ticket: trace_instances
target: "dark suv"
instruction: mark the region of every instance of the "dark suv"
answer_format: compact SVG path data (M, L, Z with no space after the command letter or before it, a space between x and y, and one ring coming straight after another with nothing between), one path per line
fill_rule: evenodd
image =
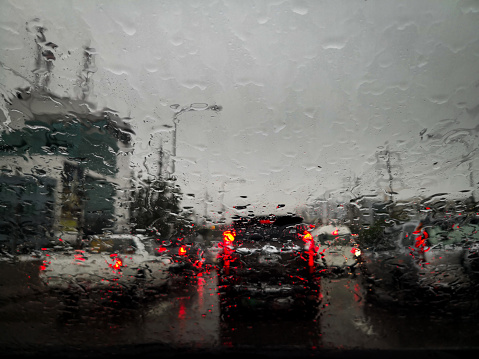
M318 305L321 299L319 269L315 261L318 251L307 225L302 224L302 218L295 216L284 216L276 217L271 215L263 217L239 217L235 219L229 229L224 232L219 262L219 285L222 314L228 316L239 308L258 309L303 309L307 312L317 313Z

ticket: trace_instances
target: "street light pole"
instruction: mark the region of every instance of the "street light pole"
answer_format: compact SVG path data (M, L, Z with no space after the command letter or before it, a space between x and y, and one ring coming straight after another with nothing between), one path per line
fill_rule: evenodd
M179 117L182 113L193 111L203 111L208 110L218 112L222 110L222 106L217 105L213 105L209 106L206 104L191 104L182 108L174 114L173 119L174 127L173 134L172 165L172 174L175 173L176 152L177 144L177 128L180 120ZM177 110L179 107L179 105L173 105L169 107L173 109L173 110Z

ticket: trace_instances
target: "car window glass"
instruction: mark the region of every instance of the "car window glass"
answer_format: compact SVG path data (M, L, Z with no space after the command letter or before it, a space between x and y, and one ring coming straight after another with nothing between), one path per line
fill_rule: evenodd
M479 2L475 0L371 0L337 1L297 0L109 0L0 0L0 334L2 355L135 356L146 351L167 356L203 354L217 356L264 354L304 357L345 354L367 356L377 349L382 357L397 351L429 350L424 356L444 350L479 349L477 330L479 315Z

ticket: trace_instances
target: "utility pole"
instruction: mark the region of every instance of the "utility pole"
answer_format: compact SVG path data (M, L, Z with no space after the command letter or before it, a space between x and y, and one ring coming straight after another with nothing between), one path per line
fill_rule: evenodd
M163 142L161 138L160 143L159 157L159 161L158 168L159 166L158 173L158 177L161 178L162 178L163 168L164 152L163 149Z
M387 180L388 182L388 188L387 193L389 197L389 200L391 203L394 202L394 194L398 194L394 190L393 186L393 182L395 179L392 172L393 168L392 158L395 154L400 161L399 152L395 151L390 151L388 145L385 150L379 151L376 154L377 163L379 164L381 161L385 161L386 169L388 176Z
M80 96L80 100L86 100L92 92L93 88L93 82L91 78L92 74L96 72L97 70L94 57L95 53L95 49L85 46L83 54L83 69L79 73L78 85L81 91Z
M47 42L44 32L48 29L44 28L40 23L37 25L33 25L34 36L37 49L37 55L35 65L35 69L32 71L35 76L35 87L41 90L48 90L48 86L51 78L51 73L54 67L53 62L56 58L53 52L58 46L51 42ZM30 28L31 23L27 23L27 31L32 32ZM35 21L40 21L36 19Z

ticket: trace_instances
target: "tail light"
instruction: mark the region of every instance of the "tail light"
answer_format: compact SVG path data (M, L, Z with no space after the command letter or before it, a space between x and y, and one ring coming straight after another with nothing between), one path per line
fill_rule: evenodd
M179 250L178 254L181 255L186 255L187 251L185 247L186 246L181 246L179 249Z
M111 268L114 270L119 271L123 265L123 263L120 257L116 254L111 254L110 257L111 258L113 263L109 263L110 268Z
M159 253L163 253L167 251L168 250L164 247L159 247L158 249L157 247L157 252Z
M359 257L361 254L361 250L359 248L355 247L351 249L351 253L356 257Z
M223 232L223 258L225 269L226 276L227 275L229 275L229 270L231 258L231 256L234 250L229 247L233 242L237 233L233 230L228 230Z
M311 274L314 270L314 259L319 248L315 245L313 235L312 237L311 233L306 230L303 233L303 241L305 242L305 246L308 252L308 264Z
M113 265L113 269L118 270L120 269L123 264L121 260L122 259L117 259Z
M223 232L223 241L225 245L229 245L234 241L236 234L237 233L233 230L228 230Z

